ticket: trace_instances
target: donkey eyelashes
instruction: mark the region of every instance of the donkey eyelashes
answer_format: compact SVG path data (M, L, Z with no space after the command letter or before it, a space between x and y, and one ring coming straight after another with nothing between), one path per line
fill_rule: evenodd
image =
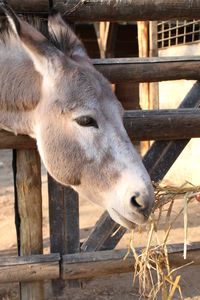
M78 125L85 127L94 127L98 129L99 128L97 123L96 120L89 116L82 116L75 119L75 121L76 121Z

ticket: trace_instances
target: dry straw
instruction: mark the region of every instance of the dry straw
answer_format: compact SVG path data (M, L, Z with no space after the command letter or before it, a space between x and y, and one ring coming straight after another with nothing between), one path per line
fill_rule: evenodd
M129 248L125 260L131 250L132 250L135 259L133 285L134 285L137 277L139 282L139 292L142 298L153 299L157 299L158 293L162 295L162 300L168 300L172 299L176 290L178 290L181 299L183 299L180 283L179 285L181 276L177 274L179 269L185 266L171 269L169 262L167 250L167 244L170 232L177 219L183 214L184 216L184 259L187 255L187 230L188 226L187 222L188 216L188 205L200 191L200 186L195 186L188 182L187 182L180 187L168 186L164 186L154 183L155 189L155 204L153 212L147 225L148 237L146 246L139 254L134 247L134 229L132 232ZM184 197L184 205L176 215L172 219L172 210L175 200L180 197ZM163 242L160 241L157 234L160 224L160 220L164 211L165 213L164 231Z

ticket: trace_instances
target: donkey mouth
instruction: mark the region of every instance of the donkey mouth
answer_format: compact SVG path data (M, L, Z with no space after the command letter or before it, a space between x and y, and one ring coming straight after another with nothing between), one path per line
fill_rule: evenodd
M132 217L133 218L135 219L135 222L131 221L123 216L116 210L113 208L112 208L114 212L117 216L121 222L119 223L125 227L129 229L133 229L135 228L137 224L142 224L147 222L148 218L147 216L139 213L140 214L135 213L131 213L133 214Z
M115 213L118 217L121 222L122 225L123 223L123 226L129 229L134 229L136 226L137 225L133 222L129 220L124 217L113 208L112 208Z

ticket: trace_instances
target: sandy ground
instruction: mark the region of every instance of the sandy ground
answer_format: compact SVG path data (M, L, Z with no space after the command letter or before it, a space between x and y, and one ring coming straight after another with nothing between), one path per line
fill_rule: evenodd
M88 281L83 283L83 288L77 287L69 288L67 284L62 296L53 296L49 283L45 283L45 298L50 300L79 299L124 299L139 299L137 287L133 288L132 283L133 273L108 276L98 279ZM1 149L0 154L0 242L0 255L16 255L16 237L14 221L14 204L13 189L12 170L11 166L12 160L12 156L11 151ZM191 266L185 268L180 272L181 276L181 285L184 299L200 299L200 267ZM82 241L86 237L103 211L102 209L94 204L80 200L80 232ZM189 233L188 231L189 242L200 241L200 203L196 201L189 206ZM49 237L48 214L47 182L46 177L46 173L43 167L42 172L43 194L43 225L44 253L49 253ZM18 284L8 284L6 285L0 285L0 300L15 300L19 299L18 290ZM169 243L183 243L183 218L181 217L175 225L173 230L170 235ZM141 234L137 232L134 243L135 247L140 246L144 246L146 242L146 237L145 233ZM127 248L130 240L130 233L126 233L116 248ZM182 199L176 201L173 213L174 215L179 211L183 204ZM162 240L163 232L160 230L158 234ZM179 299L178 294L172 299Z

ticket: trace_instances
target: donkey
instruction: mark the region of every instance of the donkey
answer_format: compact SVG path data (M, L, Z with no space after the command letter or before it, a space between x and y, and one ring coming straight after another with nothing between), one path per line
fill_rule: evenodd
M154 204L154 193L150 178L130 140L123 125L123 109L113 92L109 83L93 66L82 44L70 27L64 22L59 13L53 10L48 19L48 33L43 33L35 27L18 17L8 5L0 3L1 7L8 19L7 30L1 31L0 56L0 128L19 134L26 134L36 139L39 152L46 169L56 181L66 186L70 186L76 190L82 198L91 200L104 207L115 221L128 228L133 228L135 223L140 224L147 220Z

